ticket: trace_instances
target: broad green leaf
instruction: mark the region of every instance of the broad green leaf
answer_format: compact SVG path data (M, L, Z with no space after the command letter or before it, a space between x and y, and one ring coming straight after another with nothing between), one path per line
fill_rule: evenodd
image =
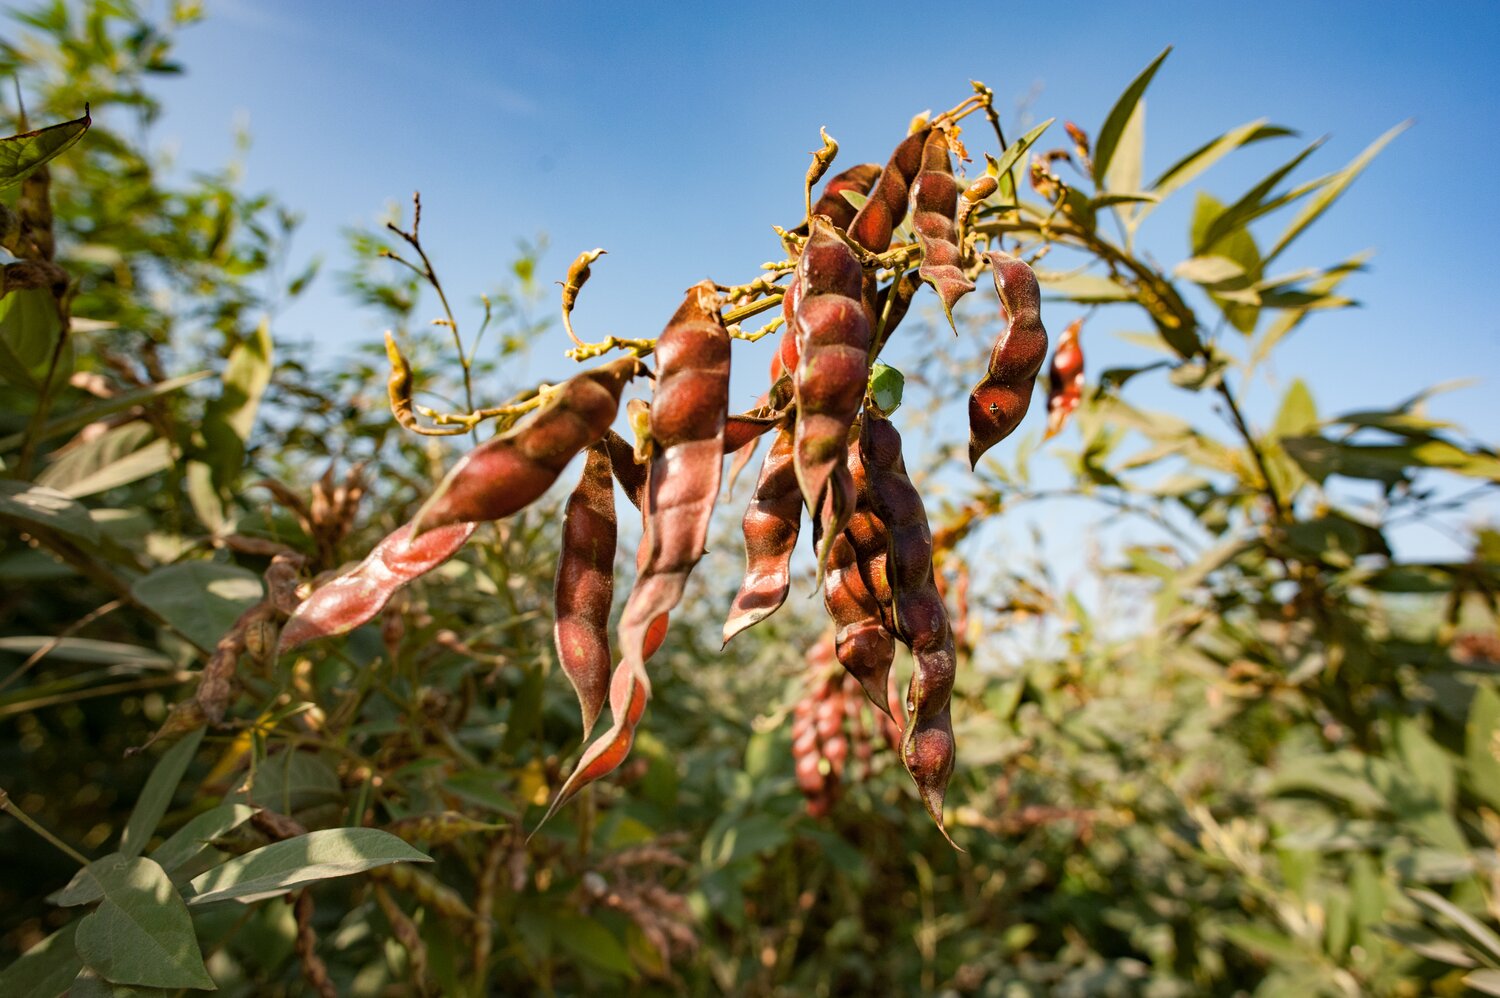
M887 414L893 413L901 404L903 395L905 378L901 371L882 362L877 361L872 367L869 382L869 396L880 410Z
M52 489L12 479L0 479L0 517L23 524L44 527L74 538L97 544L101 538L98 527L90 517L87 509L70 497Z
M1169 45L1137 76L1121 95L1107 116L1094 144L1093 161L1094 180L1101 188L1105 187L1110 168L1122 138L1141 98L1158 69L1171 50Z
M1347 444L1316 436L1286 438L1282 445L1297 463L1315 480L1322 482L1331 474L1387 482L1399 481L1424 468L1442 469L1465 476L1500 482L1500 457L1476 451L1467 451L1443 439L1415 439L1392 445L1363 445Z
M1278 315L1256 342L1251 354L1250 364L1251 369L1263 362L1280 341L1297 327L1314 310L1324 307L1316 302L1298 309L1285 311ZM1323 276L1308 286L1307 290L1324 295L1330 294L1350 274L1364 269L1364 263L1372 256L1368 250L1326 271Z
M342 801L343 793L337 774L324 758L312 752L289 750L271 755L255 768L253 782L245 796L246 801L292 816L304 810Z
M1284 935L1265 925L1246 923L1225 925L1219 930L1230 942L1258 956L1279 964L1295 966L1301 964L1313 964L1317 955L1292 938Z
M17 387L39 392L47 378L61 333L57 302L49 290L42 288L14 289L0 297L0 377ZM71 369L71 356L59 357L59 365L53 376L54 384L67 376Z
M1281 404L1271 430L1272 438L1279 439L1283 437L1305 434L1315 427L1318 419L1316 406L1310 391L1304 381L1299 378L1293 380L1283 397Z
M0 994L8 998L57 998L67 989L82 967L82 961L77 954L74 939L78 923L73 922L56 931L38 943L0 972Z
M1465 746L1466 774L1471 789L1492 808L1500 808L1500 696L1488 685L1479 687L1474 696L1467 721Z
M1193 257L1178 264L1174 269L1174 273L1178 276L1202 285L1215 285L1245 276L1245 269L1233 260L1222 256L1206 255Z
M121 837L120 852L128 858L140 855L170 804L177 787L191 762L205 733L204 728L199 728L175 743L162 755L143 788Z
M214 839L237 828L253 816L255 809L241 803L225 803L193 818L153 851L149 856L171 874L189 862Z
M1235 149L1261 140L1292 135L1296 133L1283 127L1266 124L1266 119L1258 119L1231 130L1194 150L1172 165L1149 187L1162 201L1195 179L1220 159Z
M103 899L98 908L80 921L76 936L77 951L85 964L111 982L154 987L214 989L215 985L205 969L188 910L164 870L151 859L108 856L90 866L101 887Z
M151 988L119 984L106 981L90 968L82 968L68 990L68 998L173 998L179 992L175 989Z
M430 858L395 836L381 830L368 828L340 828L317 831L269 845L232 859L192 880L184 892L190 904L199 905L232 899L247 903L285 893L306 883L353 874L397 862L431 862Z
M37 476L37 483L76 498L82 498L137 481L168 469L173 464L171 442L156 436L156 428L144 421L133 421L113 428L78 446L71 447Z
M1331 754L1302 756L1284 761L1274 774L1268 789L1271 794L1282 794L1300 791L1317 793L1345 802L1362 811L1378 811L1386 806L1386 799L1364 776L1360 758L1351 752Z
M159 616L201 649L211 650L241 615L262 598L262 581L250 571L230 565L203 561L187 561L157 569L132 583L131 594L136 601Z
M209 404L205 412L202 428L206 448L203 456L214 472L216 483L227 488L239 471L261 397L269 383L272 371L272 342L268 320L263 320L254 333L231 351L222 379L223 385L221 395Z
M1198 237L1194 252L1203 252L1231 232L1246 225L1255 216L1277 184L1323 144L1324 140L1320 138L1259 182L1232 204L1219 213Z
M1133 294L1105 276L1084 273L1049 271L1037 271L1037 279L1045 290L1061 298L1082 303L1096 303L1133 300Z
M210 376L211 372L202 371L120 394L87 406L72 407L70 411L47 422L38 433L36 439L42 441L77 431L89 424L147 401L165 396ZM0 451L8 451L20 446L24 439L24 433L15 433L0 440Z
M637 976L637 971L624 945L603 925L593 918L575 914L560 913L549 916L551 936L561 949L600 970L613 974L632 978Z
M0 191L7 190L19 184L32 172L67 149L79 139L92 123L86 107L84 117L21 134L0 138Z
M1266 255L1266 261L1274 260L1281 252L1338 199L1383 148L1411 124L1408 120L1390 129L1364 150L1329 183L1293 220Z

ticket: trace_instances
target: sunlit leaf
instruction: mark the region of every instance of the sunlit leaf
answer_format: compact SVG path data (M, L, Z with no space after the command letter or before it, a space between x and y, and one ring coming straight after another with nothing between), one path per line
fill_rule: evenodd
M99 529L86 508L67 495L52 489L12 479L0 479L0 518L50 529L71 537L96 544L100 539Z
M21 183L29 174L73 145L89 128L91 121L86 108L85 115L80 118L21 134L0 138L0 192L9 189Z
M354 874L396 862L431 862L430 858L395 836L381 830L369 828L337 828L317 831L281 841L233 858L195 878L183 891L190 905L197 906L217 901L234 900L246 903L283 894L306 883Z
M1158 69L1171 50L1169 45L1137 76L1121 95L1107 116L1094 145L1093 164L1094 180L1101 188L1107 186L1106 179L1109 175L1109 170L1124 133L1137 105Z
M110 856L91 864L91 871L99 882L103 899L98 908L80 921L76 936L77 952L85 964L112 982L153 987L214 989L214 983L206 971L186 906L163 869L151 859Z
M1329 183L1294 219L1265 256L1266 261L1273 260L1336 201L1388 143L1410 126L1412 122L1406 121L1390 129L1364 150Z
M128 857L139 856L170 804L173 796L205 733L200 727L175 743L159 759L137 801L121 838L120 853Z
M201 649L211 650L230 628L241 614L262 597L262 583L255 574L235 566L203 561L189 561L157 569L133 582L131 594L136 601L162 618Z

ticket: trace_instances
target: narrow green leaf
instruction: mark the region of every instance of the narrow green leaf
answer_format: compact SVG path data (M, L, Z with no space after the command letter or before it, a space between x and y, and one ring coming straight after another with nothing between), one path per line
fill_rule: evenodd
M1133 300L1133 294L1109 278L1102 275L1072 272L1044 271L1035 272L1038 280L1045 290L1056 296L1080 303L1096 303Z
M48 657L59 660L92 664L111 664L132 666L138 669L168 669L176 667L174 661L160 652L138 646L117 642L69 637L25 636L0 637L0 650L28 656L43 648L49 648Z
M1447 899L1427 889L1409 889L1407 894L1426 907L1450 920L1476 943L1489 953L1489 960L1500 959L1500 936L1482 922Z
M1007 174L1021 159L1042 134L1055 122L1056 118L1049 118L1026 133L1008 146L986 171L998 179Z
M215 985L205 969L187 907L160 865L149 859L110 856L90 865L102 888L103 899L98 908L80 921L76 936L77 951L85 964L110 982L153 987L215 989Z
M144 421L133 421L112 428L99 436L75 447L71 447L37 476L38 484L57 490L75 499L93 495L146 478L170 468L174 459L170 441L157 437L155 427Z
M1500 696L1488 685L1479 688L1473 698L1466 726L1466 775L1472 790L1490 806L1500 808Z
M1103 187L1117 148L1137 105L1158 69L1171 50L1169 45L1137 76L1121 95L1107 116L1094 145L1093 164L1094 178L1097 185Z
M1312 311L1325 307L1315 302L1297 309L1284 311L1279 314L1256 342L1251 354L1250 365L1252 369L1262 363L1281 340L1300 325ZM1370 251L1364 251L1347 261L1325 271L1323 276L1308 286L1307 290L1324 295L1331 294L1348 275L1364 269L1364 264L1371 256Z
M89 424L147 401L164 396L210 376L211 372L203 371L167 380L160 383L120 394L92 405L77 407L71 411L46 423L37 434L36 440L43 441L76 431ZM16 433L0 439L0 451L8 451L20 446L24 439L24 433Z
M81 118L16 135L0 138L0 191L7 190L21 183L30 173L67 149L79 139L90 126L91 121L86 108L85 115Z
M67 990L83 965L76 951L74 939L78 923L73 922L56 931L30 949L0 972L0 994L10 998L56 998Z
M129 858L140 855L170 804L171 800L205 733L205 729L199 728L175 743L162 756L154 768L134 807L121 837L120 852Z
M431 862L430 858L395 836L381 830L368 828L337 828L317 831L275 843L234 858L192 880L184 892L192 906L233 899L245 903L282 894L306 883L353 874L397 862Z
M262 581L252 572L235 566L203 561L189 561L159 568L135 581L131 588L132 597L139 603L157 614L201 649L211 650L242 614L262 597Z
M1163 200L1195 179L1228 153L1242 146L1266 139L1294 135L1293 131L1279 126L1267 125L1265 119L1257 119L1229 131L1189 153L1170 167L1149 187Z
M1111 192L1139 192L1142 181L1145 135L1146 100L1138 101L1118 139L1102 188ZM1135 210L1130 203L1116 203L1114 207L1122 220L1128 224Z
M149 856L171 874L189 862L214 839L235 829L252 817L256 809L240 803L225 803L192 819L154 850Z
M1283 396L1282 402L1272 427L1271 436L1277 439L1309 432L1317 423L1317 412L1315 402L1305 382L1300 379L1294 379Z
M1178 276L1202 285L1215 285L1245 276L1245 269L1233 260L1223 256L1207 255L1196 256L1177 265L1173 272Z
M1135 192L1137 193L1105 193L1092 198L1090 202L1095 209L1118 205L1153 204L1160 200L1154 195Z
M101 538L98 527L90 517L87 509L70 497L52 489L12 479L0 479L0 518L31 525L45 527L74 538L97 544Z
M1500 970L1490 969L1479 969L1464 976L1463 983L1468 987L1483 994L1493 996L1500 996Z
M206 408L202 428L205 444L204 458L214 471L216 483L227 488L239 471L261 398L271 378L273 345L268 320L263 320L252 335L233 349L224 372L222 394Z
M846 189L839 192L842 197L857 211L863 208L869 199L868 195L859 192L854 190Z
M1372 143L1335 177L1293 220L1266 255L1266 262L1276 258L1298 236L1335 202L1388 143L1410 126L1412 122L1406 121L1389 130Z
M1195 246L1195 252L1203 252L1232 231L1246 224L1257 215L1272 191L1281 180L1294 170L1324 143L1325 138L1319 138L1253 186L1235 202L1221 212L1204 231L1200 238L1200 245Z

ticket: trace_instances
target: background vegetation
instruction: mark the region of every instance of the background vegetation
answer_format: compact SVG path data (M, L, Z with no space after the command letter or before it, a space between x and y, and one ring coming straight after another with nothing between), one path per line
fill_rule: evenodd
M727 519L657 661L656 695L631 763L526 840L579 746L574 698L554 666L549 605L557 538L555 502L495 525L370 627L278 662L252 634L224 722L137 752L192 692L223 633L262 596L262 577L287 548L321 572L356 557L411 513L452 453L397 429L386 407L379 345L332 371L274 338L276 312L315 277L284 267L296 217L279 196L243 190L235 170L181 179L145 149L175 32L198 15L184 3L163 20L99 0L21 13L6 33L0 68L18 78L33 126L93 115L92 128L48 168L4 192L16 262L37 262L14 234L36 230L37 191L49 196L71 330L63 337L54 290L8 273L0 308L0 580L0 776L10 816L0 820L0 994L151 994L214 985L227 994L850 992L1088 995L1500 993L1500 699L1495 622L1500 536L1463 515L1500 477L1495 451L1427 413L1425 395L1357 413L1320 413L1315 376L1287 381L1264 413L1241 405L1286 338L1357 293L1365 257L1287 273L1276 259L1364 169L1385 139L1344 169L1303 180L1303 153L1248 191L1210 195L1214 161L1285 131L1256 121L1223 133L1156 179L1141 176L1139 101L1156 63L1112 107L1078 112L1090 137L1032 168L1023 211L979 215L1038 262L1052 331L1095 308L1133 309L1146 320L1138 366L1092 373L1070 428L1042 444L1040 400L1017 445L970 477L947 439L922 469L964 657L955 703L961 759L949 800L954 853L927 819L872 722L822 817L813 818L794 778L791 732L796 706L827 698L818 613L798 599L721 654L715 644L739 567L737 524ZM435 395L461 396L463 376L424 282L380 258L387 234L355 231L337 280L392 327ZM557 343L535 250L521 251L485 310L456 316L466 333L487 322L470 375L485 398L512 394L502 360ZM1001 531L1001 513L1043 501L1141 524L1094 561L1086 599ZM963 313L957 342L941 325L906 330L936 346L907 370L913 425L956 403L994 319L985 301ZM1169 268L1135 247L1156 203L1193 198L1189 258ZM1419 519L1440 523L1468 553L1448 561L1397 558L1389 532ZM1167 379L1181 405L1156 413L1133 401L1150 379ZM1039 445L1065 458L1067 480L1036 482L1028 472ZM248 872L236 858L279 842L305 847Z

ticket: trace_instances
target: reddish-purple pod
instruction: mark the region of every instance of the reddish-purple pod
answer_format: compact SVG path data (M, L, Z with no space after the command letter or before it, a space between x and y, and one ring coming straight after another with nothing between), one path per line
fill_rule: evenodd
M827 216L834 226L846 231L857 213L855 207L843 194L847 191L863 196L868 195L881 173L881 165L873 163L857 164L827 181L819 198L812 209L812 214ZM805 224L794 231L804 235L807 230Z
M563 534L554 587L554 638L560 666L578 694L583 725L583 736L586 741L606 701L612 661L608 632L614 577L613 570L617 541L617 525L611 464L607 447L601 443L589 448L582 477L565 505Z
M412 540L412 524L403 525L379 542L359 565L322 585L297 608L281 631L277 654L287 652L311 640L344 634L375 618L403 586L438 567L459 551L477 528L476 523L457 523L428 531Z
M894 655L894 640L882 624L880 605L861 575L855 550L846 531L836 536L830 550L827 573L824 584L825 606L836 628L835 638L837 658L848 673L858 681L872 704L882 711L887 710L887 682Z
M724 644L737 634L771 615L784 603L790 586L790 561L799 533L802 502L793 464L792 435L785 429L778 431L764 460L756 487L743 518L746 553L746 572L723 629Z
M801 342L801 355L793 386L798 409L794 433L795 469L806 507L816 515L830 474L844 463L848 434L865 393L869 372L870 322L861 300L863 272L855 252L825 219L815 218L797 270L804 294L796 315Z
M1027 413L1037 376L1046 357L1047 335L1041 321L1039 288L1033 270L1021 260L1000 252L991 252L989 256L995 284L1006 326L993 345L986 374L971 392L969 403L970 440L969 459L973 468L984 452L1014 431Z
M963 295L973 291L975 287L961 268L963 253L957 241L956 216L959 190L952 172L947 133L939 129L932 131L924 144L921 168L912 187L912 228L922 249L922 260L918 273L920 278L931 285L938 294L949 322L953 326L952 308Z
M924 127L911 134L899 144L881 173L868 199L848 227L848 233L857 244L871 252L882 253L889 248L894 229L905 219L911 185L922 165L923 147L931 131L930 127Z
M477 522L501 519L523 509L546 492L574 456L604 435L617 415L622 388L643 369L640 361L631 355L575 376L555 389L547 401L506 432L480 445L463 457L445 477L412 522L417 533L456 522Z

